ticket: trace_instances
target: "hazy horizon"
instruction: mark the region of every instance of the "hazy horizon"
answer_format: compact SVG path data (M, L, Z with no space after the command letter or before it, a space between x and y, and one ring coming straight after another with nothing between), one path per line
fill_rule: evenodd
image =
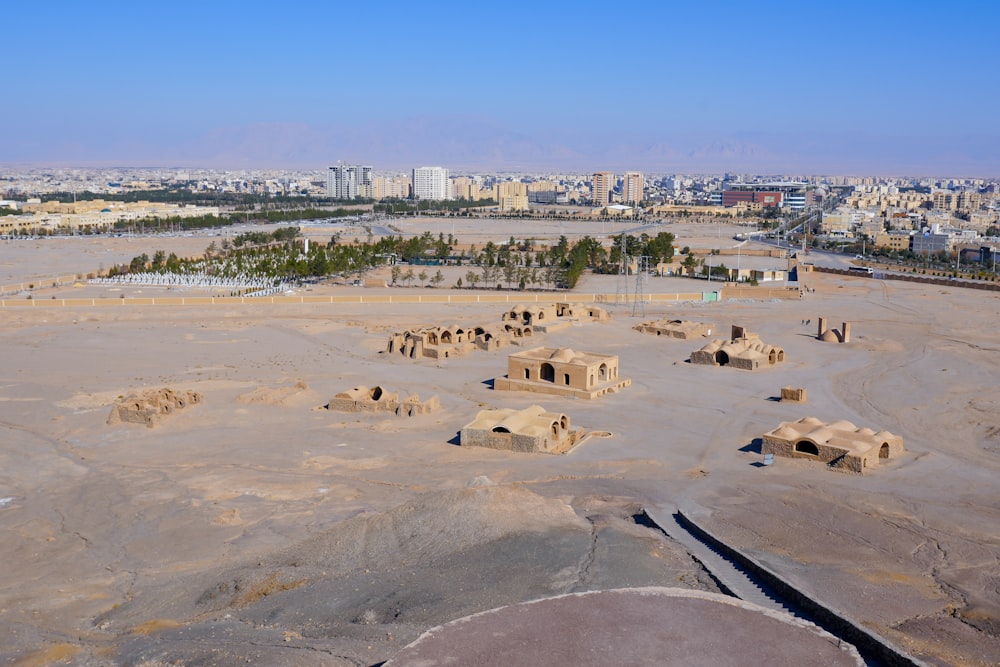
M2 164L90 167L133 166L244 169L321 169L340 160L390 171L437 163L456 171L593 171L801 173L981 177L1000 177L1000 133L993 118L1000 93L987 84L996 53L990 33L1000 7L960 2L945 14L905 3L841 3L835 12L781 2L756 3L751 15L742 5L617 7L588 3L447 8L383 2L376 16L358 6L315 5L285 13L269 8L172 3L168 13L113 1L94 7L58 2L43 9L21 4L8 9L7 51L23 63L23 75L9 78L10 98L0 109Z

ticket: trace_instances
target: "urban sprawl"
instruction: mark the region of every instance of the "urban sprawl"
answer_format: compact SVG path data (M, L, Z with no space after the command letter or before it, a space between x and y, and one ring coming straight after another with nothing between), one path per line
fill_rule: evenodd
M680 218L727 220L753 225L755 232L783 236L804 247L843 249L898 259L934 258L941 262L976 263L995 271L995 255L1000 243L1000 179L939 178L809 177L798 175L649 175L638 171L559 174L452 173L444 167L417 167L406 173L377 173L372 166L339 164L324 170L299 171L174 169L34 169L0 172L0 235L7 237L140 231L146 222L171 220L184 230L185 220L214 221L227 215L230 223L265 208L310 209L309 220L336 206L359 215L422 215L667 221Z

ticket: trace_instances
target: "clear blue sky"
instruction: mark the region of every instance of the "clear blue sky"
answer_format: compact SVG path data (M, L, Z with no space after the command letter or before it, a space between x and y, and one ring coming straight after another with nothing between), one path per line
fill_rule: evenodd
M216 166L225 167L322 167L341 159L389 169L436 163L455 168L591 169L632 167L653 171L743 170L814 173L865 173L1000 176L999 2L800 2L513 2L499 3L377 2L11 2L4 9L5 100L0 106L0 163Z

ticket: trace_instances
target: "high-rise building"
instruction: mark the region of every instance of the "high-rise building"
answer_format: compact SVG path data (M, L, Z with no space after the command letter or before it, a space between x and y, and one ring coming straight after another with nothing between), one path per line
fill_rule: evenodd
M340 165L329 167L327 182L327 196L336 199L353 199L358 197L369 198L374 197L374 183L373 170L371 166Z
M409 198L411 196L410 189L410 178L406 176L386 177L377 175L374 179L374 198L379 200L388 198L401 199Z
M611 196L614 185L614 174L610 172L595 172L592 177L592 201L595 206L604 206L611 202Z
M622 188L622 202L625 204L638 204L643 201L644 185L644 180L641 172L633 171L625 172Z
M418 199L443 200L450 198L449 187L448 170L441 167L421 167L413 169L412 176L413 198Z

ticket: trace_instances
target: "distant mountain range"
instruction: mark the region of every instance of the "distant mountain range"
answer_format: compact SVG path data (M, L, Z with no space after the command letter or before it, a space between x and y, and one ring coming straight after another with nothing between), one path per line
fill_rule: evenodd
M827 132L790 134L740 133L699 138L672 128L657 136L618 136L610 130L588 135L567 128L515 130L492 119L475 116L413 118L354 126L318 126L301 123L264 123L212 129L201 136L161 147L152 139L111 144L63 146L67 155L40 156L38 160L14 158L19 162L59 163L86 166L134 164L230 168L322 168L340 162L371 165L380 170L404 170L423 165L441 165L453 171L559 171L578 172L637 169L648 173L744 171L758 173L826 173L830 174L1000 176L1000 139L993 137L875 137Z

